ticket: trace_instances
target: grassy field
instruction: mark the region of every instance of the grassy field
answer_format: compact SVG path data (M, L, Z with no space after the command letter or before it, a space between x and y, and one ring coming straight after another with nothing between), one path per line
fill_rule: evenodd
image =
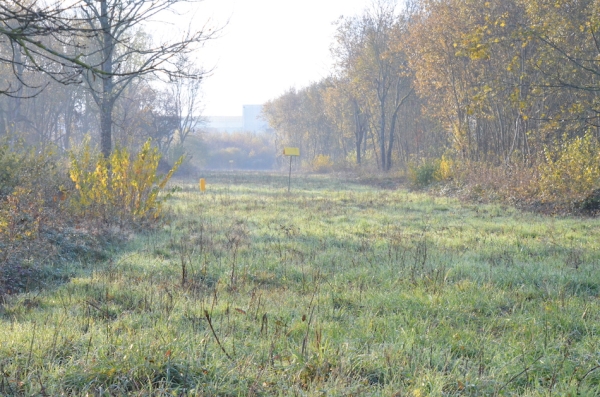
M498 205L465 205L455 200L319 177L296 177L289 195L285 176L227 173L207 175L208 191L201 195L195 183L184 184L169 202L173 214L158 229L136 236L105 263L77 263L62 271L73 276L68 282L39 291L7 297L0 307L0 395L38 395L325 396L600 396L600 231L598 219L546 218Z

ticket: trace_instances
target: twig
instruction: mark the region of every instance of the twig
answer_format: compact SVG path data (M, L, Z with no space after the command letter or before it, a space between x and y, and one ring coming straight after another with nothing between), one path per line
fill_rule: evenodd
M584 379L591 373L596 370L600 369L600 365L596 365L596 366L587 371L579 381L577 386L576 393L578 396L580 387Z
M222 345L216 333L212 324L211 318L207 310L204 310L205 318L207 319L208 323L213 335L215 338L217 343L223 352L229 360L234 361L231 357L226 351Z
M309 304L309 310L310 312L307 324L306 332L302 344L302 349L301 353L304 357L307 352L307 345L309 334L311 324L313 319L313 315L315 310L315 306L313 304L315 297L319 291L320 283L319 285L320 274L320 270L319 270L316 277L317 281L317 284L314 291Z
M543 356L544 355L541 355L533 361L532 364L523 369L522 371L515 375L506 382L495 394L496 396L509 384L524 373L528 371L533 365L535 363L540 360Z
M32 337L30 345L28 357L26 365L26 371L29 372L29 367L32 357L34 341L35 340L37 324L35 321L33 325L33 330Z

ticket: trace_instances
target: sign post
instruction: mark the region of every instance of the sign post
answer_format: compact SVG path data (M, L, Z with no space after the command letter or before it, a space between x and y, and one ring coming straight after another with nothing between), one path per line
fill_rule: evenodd
M284 147L283 155L290 157L289 173L288 186L288 193L290 192L291 186L291 182L292 162L292 158L295 156L300 156L300 152L299 148L293 147Z

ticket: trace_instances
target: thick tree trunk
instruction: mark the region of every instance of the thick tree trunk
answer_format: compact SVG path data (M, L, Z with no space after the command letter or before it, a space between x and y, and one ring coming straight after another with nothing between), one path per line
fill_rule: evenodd
M110 31L110 24L108 18L108 6L106 0L101 0L101 16L100 21L103 32L103 57L102 70L104 74L102 77L102 96L100 106L100 134L101 152L107 159L110 155L112 150L112 114L114 102L113 95L113 59L114 41Z

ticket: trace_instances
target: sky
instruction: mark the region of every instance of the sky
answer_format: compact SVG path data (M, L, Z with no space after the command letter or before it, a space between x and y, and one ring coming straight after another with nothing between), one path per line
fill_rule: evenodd
M242 116L243 105L264 103L279 96L292 87L302 88L327 76L332 70L332 61L329 50L335 33L334 22L341 16L352 16L360 14L370 4L372 0L203 0L194 11L193 20L203 24L208 20L215 26L224 26L219 38L211 41L198 51L197 57L204 68L213 70L203 83L204 116Z

